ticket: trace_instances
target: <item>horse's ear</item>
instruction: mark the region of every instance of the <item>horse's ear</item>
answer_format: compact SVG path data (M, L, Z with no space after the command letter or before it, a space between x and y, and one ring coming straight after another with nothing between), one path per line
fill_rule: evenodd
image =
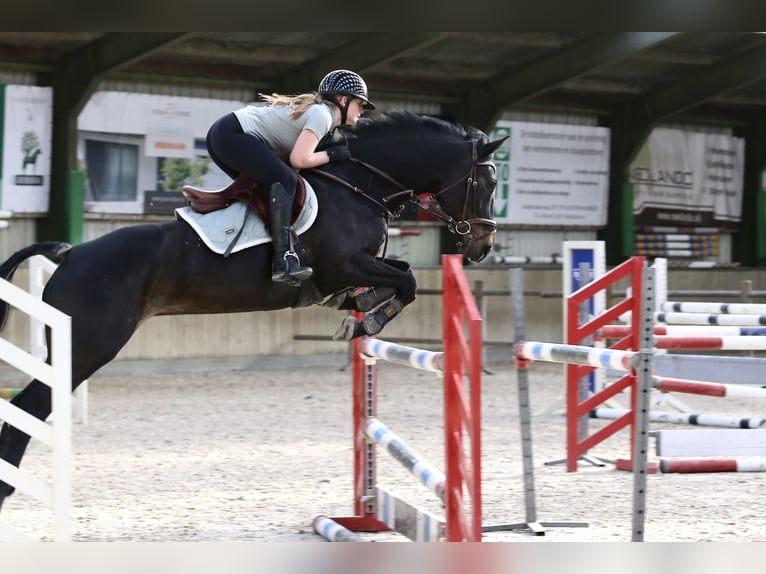
M509 136L502 137L504 138L493 141L487 143L480 146L478 150L478 157L482 158L490 156L493 153L507 140Z

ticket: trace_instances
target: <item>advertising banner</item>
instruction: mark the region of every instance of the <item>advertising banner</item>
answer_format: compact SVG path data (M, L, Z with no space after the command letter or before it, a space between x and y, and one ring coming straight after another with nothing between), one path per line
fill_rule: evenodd
M0 208L16 212L31 213L47 212L49 200L52 124L52 113L53 93L51 88L45 87L8 85L2 87L2 160L1 171L2 177L0 189L2 199Z
M510 139L495 153L494 160L498 168L498 183L495 202L495 217L498 222L523 225L567 227L604 227L607 221L610 132L607 128L578 125L499 121L490 136L493 140L510 134Z
M633 186L635 224L646 226L712 226L734 228L741 219L744 166L744 139L721 134L705 133L665 128L655 128L630 166L630 182Z

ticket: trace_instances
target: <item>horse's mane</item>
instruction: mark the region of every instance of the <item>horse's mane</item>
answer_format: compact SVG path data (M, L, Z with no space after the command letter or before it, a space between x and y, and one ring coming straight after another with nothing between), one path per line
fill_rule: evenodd
M355 126L343 128L350 137L357 137L361 140L377 139L382 138L422 137L428 134L433 134L462 139L486 139L486 135L476 129L470 128L435 117L417 114L404 110L394 110L375 118L361 118Z

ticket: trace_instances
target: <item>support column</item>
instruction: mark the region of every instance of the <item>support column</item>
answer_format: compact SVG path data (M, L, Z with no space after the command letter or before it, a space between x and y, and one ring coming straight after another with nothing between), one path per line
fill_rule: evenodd
M37 222L37 240L57 240L77 243L82 241L84 198L84 174L79 171L77 161L77 118L102 78L107 74L148 56L158 49L186 38L194 33L164 32L113 32L104 35L57 60L51 73L40 75L40 85L50 85L53 89L53 114L50 199L49 216Z
M766 202L764 197L763 172L766 167L766 111L756 111L746 120L744 133L745 143L745 159L744 168L742 216L738 233L734 234L732 239L732 260L737 261L746 266L766 266Z
M37 222L37 240L59 240L77 244L83 241L84 184L84 173L77 170L77 120L79 108L75 109L71 100L72 94L68 88L62 88L59 82L53 82L54 100L53 109L52 144L50 185L49 216Z
M608 226L597 235L599 239L605 241L607 264L613 266L634 255L635 245L635 238L632 185L629 181L629 164L650 132L651 123L646 112L635 105L626 105L614 118L610 125L611 130L610 141Z

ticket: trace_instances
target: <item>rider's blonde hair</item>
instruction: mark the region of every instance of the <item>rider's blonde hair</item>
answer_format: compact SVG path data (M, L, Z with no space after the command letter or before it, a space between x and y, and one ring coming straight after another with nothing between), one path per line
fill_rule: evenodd
M293 109L290 118L294 120L300 117L310 106L326 101L321 95L312 92L295 95L285 95L274 93L270 95L258 94L269 106L287 106Z

